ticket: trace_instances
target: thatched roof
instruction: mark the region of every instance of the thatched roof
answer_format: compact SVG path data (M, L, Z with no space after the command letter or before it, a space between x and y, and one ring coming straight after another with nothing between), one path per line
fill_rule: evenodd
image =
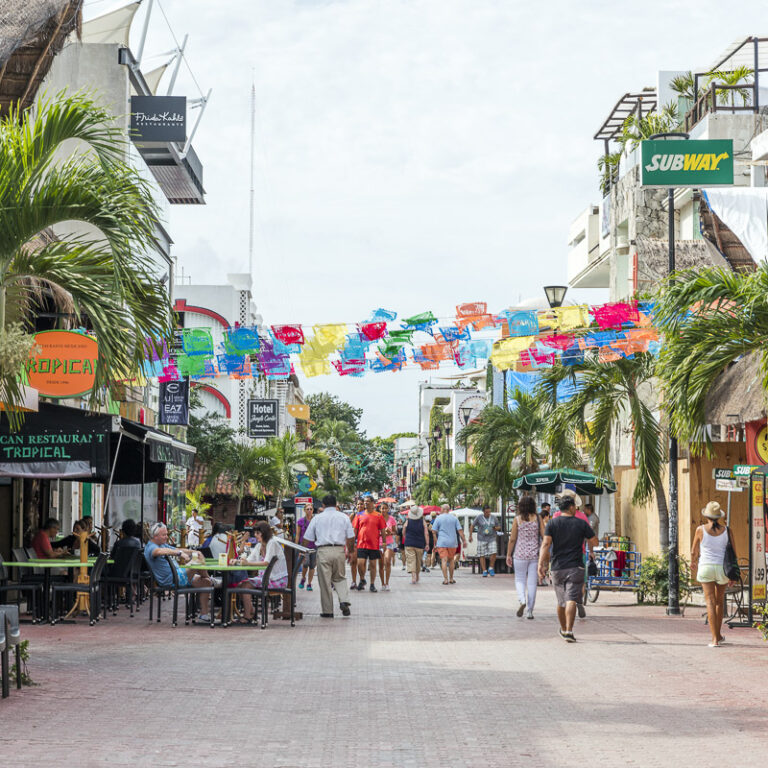
M703 198L699 202L699 213L704 237L718 249L734 271L755 271L757 265L747 249L725 223L711 210Z
M665 239L638 237L636 244L638 255L638 287L640 291L654 287L668 275L668 241ZM716 266L727 267L728 263L707 240L675 240L675 257L676 269L698 268Z
M720 425L736 424L763 418L767 413L766 393L763 389L759 354L753 353L741 358L720 375L708 393L706 401L707 423Z
M5 115L12 104L19 103L24 110L31 105L55 55L63 48L68 35L80 25L83 0L3 0L0 18L0 115Z

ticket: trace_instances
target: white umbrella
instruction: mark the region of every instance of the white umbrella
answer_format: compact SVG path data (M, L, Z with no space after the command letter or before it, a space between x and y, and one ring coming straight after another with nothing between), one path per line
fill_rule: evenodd
M452 514L459 516L465 516L471 514L481 514L482 510L478 509L464 507L458 509L452 510Z
M401 508L413 506L416 503L412 500L408 500L398 505Z

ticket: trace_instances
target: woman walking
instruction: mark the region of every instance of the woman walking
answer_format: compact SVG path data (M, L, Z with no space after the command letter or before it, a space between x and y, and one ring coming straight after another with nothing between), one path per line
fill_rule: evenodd
M725 517L719 503L710 501L702 511L702 515L708 520L697 528L693 541L691 555L691 565L692 577L701 584L707 609L708 621L712 637L709 647L718 647L726 641L721 632L723 617L725 588L734 584L725 573L724 564L727 545L730 539L732 547L733 543L729 529L718 521Z
M535 500L529 496L524 496L519 500L517 512L510 533L506 560L508 567L514 567L515 579L519 602L517 616L521 618L525 612L527 619L534 619L533 612L535 603L538 580L537 570L539 553L539 545L544 533L544 524L537 514Z
M403 528L403 542L405 549L407 570L411 575L411 584L418 584L422 566L422 557L428 541L429 533L426 522L423 517L423 509L415 504L410 509Z

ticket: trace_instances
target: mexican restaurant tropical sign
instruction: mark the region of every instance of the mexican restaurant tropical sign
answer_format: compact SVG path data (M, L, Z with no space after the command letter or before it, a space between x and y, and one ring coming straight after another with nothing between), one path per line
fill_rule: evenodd
M645 140L641 142L641 184L645 186L668 187L702 187L718 185L734 185L733 139L701 140L667 139L665 140Z
M53 330L40 332L35 335L36 350L27 364L28 385L39 391L40 396L55 398L75 397L90 392L94 384L96 367L98 359L98 344L94 338L74 331Z

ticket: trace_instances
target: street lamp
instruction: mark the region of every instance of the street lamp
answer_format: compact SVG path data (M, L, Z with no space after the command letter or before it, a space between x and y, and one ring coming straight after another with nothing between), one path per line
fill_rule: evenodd
M461 406L459 410L465 428L467 427L471 418L474 409L470 406ZM468 436L465 435L464 446L465 452L464 463L468 463Z
M556 308L562 306L568 287L566 286L545 286L544 289L550 308Z

